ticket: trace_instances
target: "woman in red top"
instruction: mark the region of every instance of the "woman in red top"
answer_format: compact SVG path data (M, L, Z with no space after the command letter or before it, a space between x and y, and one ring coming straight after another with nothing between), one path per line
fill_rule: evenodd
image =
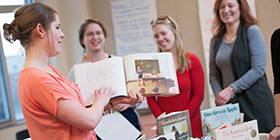
M174 60L177 71L177 77L179 86L180 94L170 97L157 97L157 99L154 97L148 97L147 99L150 109L156 118L164 112L169 113L177 111L189 110L191 122L192 133L192 137L202 137L202 131L200 113L200 106L204 98L204 75L202 67L199 59L196 55L191 53L184 50L182 38L181 33L179 27L175 21L171 17L167 16L162 16L155 19L151 22L155 40L158 46L158 50L161 52L172 52Z
M26 59L18 81L18 92L21 106L29 133L30 133L31 139L38 140L96 140L94 130L101 119L104 109L111 107L108 103L114 91L109 88L102 87L94 91L95 98L91 107L85 108L80 91L74 83L68 80L53 66L48 63L49 58L60 54L61 50L60 46L64 35L60 28L60 22L56 11L46 5L39 3L35 3L21 7L16 11L15 18L11 24L4 24L3 28L5 38L12 43L18 39L26 51ZM141 96L131 91L130 94L132 98L127 98L119 102L136 104L135 103L142 100ZM138 95L138 100L136 100L136 95Z

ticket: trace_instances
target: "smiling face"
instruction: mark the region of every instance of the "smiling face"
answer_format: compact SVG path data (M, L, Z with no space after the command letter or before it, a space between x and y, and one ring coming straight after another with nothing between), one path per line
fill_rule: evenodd
M49 31L50 36L49 34L48 37L49 35L49 39L50 45L48 45L53 47L48 47L52 50L50 50L51 54L50 52L50 57L56 56L57 55L61 53L61 46L62 38L64 38L64 35L60 28L60 21L57 15L55 15L55 19L51 24Z
M174 47L173 47L175 43L175 36L173 32L168 26L169 25L163 24L156 24L158 25L154 26L153 30L154 34L154 39L156 40L156 44L157 43L159 48L164 52L169 52L174 49L176 48Z
M237 0L222 0L221 5L220 3L219 11L220 19L226 24L230 24L232 25L237 23L238 25L240 21L240 11L239 2L238 4Z
M104 33L102 29L99 25L95 23L90 23L86 28L83 39L82 38L82 43L85 45L86 51L98 51L103 50L103 47L105 43L105 37Z

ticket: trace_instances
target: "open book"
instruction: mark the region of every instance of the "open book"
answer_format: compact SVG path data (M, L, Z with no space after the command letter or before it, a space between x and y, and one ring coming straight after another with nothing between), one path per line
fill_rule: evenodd
M205 137L211 134L212 140L215 140L214 130L229 122L232 122L237 124L241 122L240 114L239 105L238 103L234 104L228 104L221 106L216 107L204 110L200 112L201 114L203 136Z
M166 115L165 113L164 113L157 118L157 126L158 134L161 135L165 135L169 133L174 132L174 134L176 139L189 140L192 135L191 127L190 122L189 114L188 110L183 111L173 112Z
M96 62L92 63L86 63L74 65L74 69L75 79L78 86L81 90L82 97L86 106L92 104L94 100L94 90L99 88L103 86L110 87L117 92L113 96L113 98L120 97L126 97L129 90L133 90L140 93L145 96L150 96L148 95L156 96L168 96L176 94L179 94L179 90L177 81L176 72L175 66L172 53L149 53L135 54L127 55L123 57L114 57Z

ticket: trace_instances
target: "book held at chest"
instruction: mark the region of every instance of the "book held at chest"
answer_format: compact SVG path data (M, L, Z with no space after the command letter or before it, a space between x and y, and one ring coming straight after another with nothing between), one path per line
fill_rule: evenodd
M94 90L99 89L103 86L110 87L117 92L113 95L113 99L120 97L127 97L128 92L131 90L141 93L144 96L169 96L179 94L179 90L178 86L175 66L172 53L150 53L132 54L121 57L117 57L117 56L92 63L85 63L74 65L74 69L75 79L78 86L81 90L82 97L86 106L92 104L94 100Z

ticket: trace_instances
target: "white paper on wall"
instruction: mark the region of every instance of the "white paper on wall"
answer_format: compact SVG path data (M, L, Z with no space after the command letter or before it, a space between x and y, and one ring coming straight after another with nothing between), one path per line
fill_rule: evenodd
M155 0L111 0L111 6L113 22L114 30L116 45L117 55L122 56L134 53L138 53L157 52L156 42L153 39L153 35L150 23L153 19L157 17L156 4Z

